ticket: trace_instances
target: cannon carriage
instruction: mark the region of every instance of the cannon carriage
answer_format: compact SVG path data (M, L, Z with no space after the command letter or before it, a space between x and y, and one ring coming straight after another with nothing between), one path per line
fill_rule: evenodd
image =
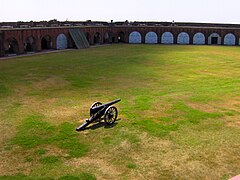
M105 126L114 124L114 123L116 120L118 115L118 111L116 107L111 105L118 103L122 99L116 99L116 100L103 104L101 102L97 102L93 103L90 107L90 118L85 121L82 125L77 128L76 127L76 131L80 131L85 129L89 124L97 121L101 121L103 116L103 118L105 123Z

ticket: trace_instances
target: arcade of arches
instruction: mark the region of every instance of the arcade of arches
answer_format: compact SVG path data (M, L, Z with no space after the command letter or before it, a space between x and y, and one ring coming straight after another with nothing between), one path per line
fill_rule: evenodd
M94 29L90 29L84 31L86 38L90 45L102 44L113 43L119 43L142 44L140 43L149 44L182 44L205 45L228 45L230 46L239 45L239 34L234 31L228 32L223 33L217 30L211 33L202 31L199 28L199 32L189 33L188 30L184 31L166 31L160 32L156 31L146 28L143 30L136 28L126 29L122 28L122 30L118 31L102 28L104 29L97 29L100 31L94 31ZM3 52L6 54L15 54L27 52L33 52L52 49L65 49L74 47L73 41L67 33L69 31L67 30L63 33L59 32L58 34L52 34L49 28L49 34L46 34L40 37L35 35L30 35L26 37L23 41L19 39L13 35L3 41L1 52Z

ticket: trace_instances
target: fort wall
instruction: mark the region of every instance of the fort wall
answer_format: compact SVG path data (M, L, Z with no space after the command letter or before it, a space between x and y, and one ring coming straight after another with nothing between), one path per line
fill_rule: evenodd
M36 52L51 49L58 49L59 47L70 48L74 48L75 46L73 41L69 33L69 29L73 28L77 28L84 32L90 45L112 43L132 43L175 44L213 45L226 45L239 46L240 28L236 26L237 27L219 27L205 26L201 27L197 26L188 26L184 24L186 26L172 25L168 26L132 25L110 26L112 25L102 26L81 26L77 27L73 26L68 27L38 27L30 28L32 27L22 28L4 28L0 30L0 55L2 56L10 54L21 54L29 52ZM60 43L67 43L64 45L58 43Z

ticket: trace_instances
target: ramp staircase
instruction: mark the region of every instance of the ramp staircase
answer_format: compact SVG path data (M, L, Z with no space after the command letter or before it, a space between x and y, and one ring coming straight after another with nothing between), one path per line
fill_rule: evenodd
M88 40L87 40L85 35L84 32L80 31L80 29L70 29L69 31L70 35L72 38L75 44L78 49L89 48L89 44Z

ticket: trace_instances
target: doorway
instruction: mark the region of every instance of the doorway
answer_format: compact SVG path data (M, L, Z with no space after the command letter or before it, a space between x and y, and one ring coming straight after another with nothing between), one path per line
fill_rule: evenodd
M214 45L218 44L218 37L212 37L211 40L211 44L215 44Z

